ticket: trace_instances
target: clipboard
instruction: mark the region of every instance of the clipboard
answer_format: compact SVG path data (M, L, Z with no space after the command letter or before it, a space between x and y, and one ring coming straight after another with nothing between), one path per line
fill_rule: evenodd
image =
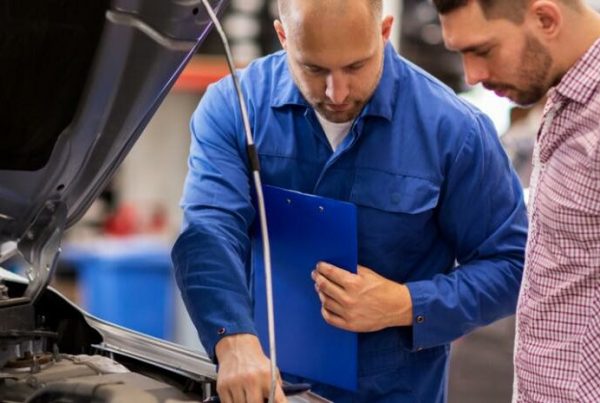
M355 273L357 266L357 229L356 206L350 203L270 186L263 187L271 249L275 328L278 367L282 372L352 391L357 391L357 334L336 328L326 323L321 314L321 306L311 275L318 261L325 261ZM263 350L268 353L267 317L261 232L257 229L252 236L252 257L254 300L254 319Z

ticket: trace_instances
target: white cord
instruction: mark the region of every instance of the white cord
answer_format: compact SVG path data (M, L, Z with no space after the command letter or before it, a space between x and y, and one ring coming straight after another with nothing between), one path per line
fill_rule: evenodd
M249 155L250 161L252 166L254 183L256 188L257 200L262 238L264 262L268 325L269 350L270 354L271 374L271 384L268 402L273 403L276 388L277 378L276 354L275 339L274 316L272 284L272 274L270 248L265 207L264 197L262 189L262 183L258 166L258 156ZM219 34L224 47L226 58L240 106L249 153L256 153L254 145L254 141L250 125L246 106L238 79L235 73L235 69L228 41L220 23L212 8L207 0L202 0L207 12ZM255 164L251 163L255 157Z

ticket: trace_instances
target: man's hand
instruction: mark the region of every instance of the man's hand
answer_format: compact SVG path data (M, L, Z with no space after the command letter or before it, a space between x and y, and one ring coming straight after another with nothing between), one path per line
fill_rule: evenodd
M263 353L258 337L250 334L239 334L225 337L217 343L215 350L219 363L219 367L217 379L217 392L222 403L262 403L269 397L271 382L270 360ZM280 403L287 402L281 387L281 379L277 373L278 381L275 396L275 402Z
M412 325L412 303L408 287L384 278L366 267L358 266L357 275L327 263L320 262L311 276L315 282L315 287L322 305L321 313L326 322L341 329L357 332L368 332L380 330L388 327Z

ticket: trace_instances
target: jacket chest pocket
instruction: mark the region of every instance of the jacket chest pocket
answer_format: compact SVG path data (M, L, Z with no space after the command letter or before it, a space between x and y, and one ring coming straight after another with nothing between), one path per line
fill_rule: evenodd
M383 212L415 215L423 213L433 209L438 205L440 186L431 181L425 179L376 171L364 170L359 170L356 174L353 188L351 194L351 200L358 205L379 210Z
M440 185L425 179L370 170L358 170L349 199L358 206L359 257L366 264L375 264L379 267L392 269L390 262L403 260L409 256L413 258L427 251L438 236L435 214L439 199Z

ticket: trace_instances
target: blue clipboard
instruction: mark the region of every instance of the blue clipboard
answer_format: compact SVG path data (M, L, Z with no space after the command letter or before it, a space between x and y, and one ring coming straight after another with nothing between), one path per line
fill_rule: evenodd
M355 273L357 265L357 237L356 206L349 203L270 186L263 186L271 248L275 327L278 367L282 372L352 391L357 391L357 334L333 327L326 323L320 313L321 305L310 276L318 261L325 261ZM252 240L252 254L254 293L254 319L264 351L268 353L267 317L262 242L259 231L255 231Z

